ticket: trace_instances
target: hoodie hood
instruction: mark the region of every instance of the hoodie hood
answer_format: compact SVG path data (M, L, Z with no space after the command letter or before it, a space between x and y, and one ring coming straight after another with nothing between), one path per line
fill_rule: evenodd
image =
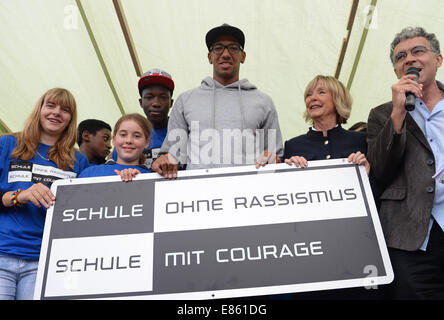
M220 89L223 90L234 90L238 91L238 101L241 123L240 129L242 132L245 128L245 113L242 95L242 91L256 90L256 86L252 84L246 79L242 79L225 86L215 80L211 77L207 77L202 80L200 88L204 90L212 90L211 113L211 123L210 127L216 129L216 121L215 110L216 106L215 97L216 94L215 91Z
M211 90L217 88L223 88L243 90L252 90L257 89L257 87L249 82L247 79L242 79L238 81L232 83L226 86L224 86L217 81L215 80L211 77L206 77L206 78L202 80L200 87L202 89L207 90Z

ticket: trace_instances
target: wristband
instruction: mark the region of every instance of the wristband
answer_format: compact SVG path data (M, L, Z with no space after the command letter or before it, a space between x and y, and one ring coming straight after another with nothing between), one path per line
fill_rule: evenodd
M11 198L12 206L20 206L21 204L19 203L17 198L20 193L20 192L24 191L21 189L17 189L16 191L12 193Z

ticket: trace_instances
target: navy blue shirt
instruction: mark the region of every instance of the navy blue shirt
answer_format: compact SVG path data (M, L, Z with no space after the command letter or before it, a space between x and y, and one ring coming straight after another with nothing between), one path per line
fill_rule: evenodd
M366 134L361 132L349 131L344 129L339 125L334 128L327 131L327 137L324 137L322 131L316 131L310 128L307 133L291 139L285 142L284 149L284 159L288 159L294 156L303 156L307 161L314 160L320 160L346 158L352 153L359 151L365 155L367 152Z

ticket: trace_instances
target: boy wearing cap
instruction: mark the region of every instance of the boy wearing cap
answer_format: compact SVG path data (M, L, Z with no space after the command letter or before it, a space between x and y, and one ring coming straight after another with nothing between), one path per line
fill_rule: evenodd
M146 157L145 165L149 168L151 168L152 163L158 156L160 148L167 134L168 116L169 111L173 103L172 97L175 85L170 74L160 69L151 69L143 74L138 81L138 86L140 97L139 102L147 118L152 123L152 128L150 134L150 142L148 148L144 150L144 154ZM117 154L115 148L112 157L115 162L117 159Z
M226 24L209 30L206 36L206 44L209 50L208 57L209 63L213 65L213 77L208 77L204 79L199 87L188 91L179 96L172 110L168 126L168 133L161 149L161 155L153 164L152 169L166 178L176 178L178 164L186 164L188 169L197 169L250 164L256 163L256 167L265 163L279 161L278 156L283 156L282 139L279 126L277 113L270 97L260 91L246 79L239 80L240 64L245 62L246 54L244 50L245 38L243 32L238 28Z

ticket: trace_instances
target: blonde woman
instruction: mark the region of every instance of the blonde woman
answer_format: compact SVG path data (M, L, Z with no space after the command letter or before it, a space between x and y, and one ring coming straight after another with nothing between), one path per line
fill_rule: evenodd
M0 207L0 299L32 299L33 295L45 218L46 209L54 204L55 198L50 189L52 182L57 179L74 178L85 168L89 166L87 158L82 154L74 149L76 138L77 113L75 99L67 89L55 88L49 90L38 100L32 113L27 120L23 131L9 135L5 135L0 138L0 188L2 192Z
M342 128L341 124L345 124L350 115L352 103L352 99L348 91L340 81L333 77L318 75L307 85L304 95L306 107L304 116L306 121L312 125L312 126L306 134L293 138L285 142L284 151L284 160L287 164L305 167L308 165L308 161L315 160L346 158L350 161L359 165L364 165L368 175L370 170L370 165L365 156L367 150L366 135L360 132L353 132Z
M352 104L352 100L348 91L343 84L334 77L319 75L308 83L304 95L306 108L304 116L306 121L312 125L307 133L291 139L285 142L284 153L285 163L306 168L309 160L321 160L343 158L348 158L348 161L360 165L364 165L368 175L370 171L370 165L366 158L367 146L365 133L346 130L341 125L346 123L350 115ZM362 288L350 288L352 289L329 290L287 295L292 299L321 299L325 300L372 299L378 298L376 290L366 290ZM370 175L369 177L376 203L379 192L377 184Z

